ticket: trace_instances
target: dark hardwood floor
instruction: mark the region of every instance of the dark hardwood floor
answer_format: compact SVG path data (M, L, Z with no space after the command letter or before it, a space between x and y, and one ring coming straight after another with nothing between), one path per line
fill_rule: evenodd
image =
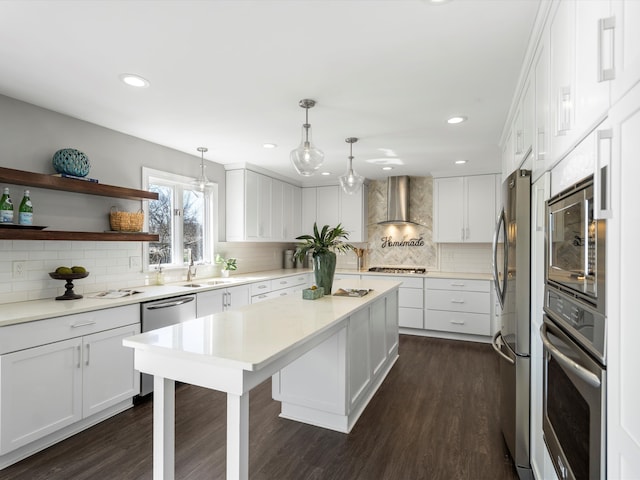
M350 434L346 435L279 418L279 403L271 400L271 382L267 381L252 391L250 401L250 479L255 480L418 480L457 480L468 479L517 480L517 475L503 442L498 421L498 359L489 345L401 335L400 358ZM0 479L57 480L152 479L152 402L146 402L1 471ZM176 395L176 480L221 479L225 477L226 400L224 394L188 385L180 385Z

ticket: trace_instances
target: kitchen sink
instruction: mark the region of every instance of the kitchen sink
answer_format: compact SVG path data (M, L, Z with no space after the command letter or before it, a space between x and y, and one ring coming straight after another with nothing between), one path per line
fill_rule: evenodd
M180 286L192 288L196 288L203 287L203 285L199 284L189 283L191 284L185 284Z
M213 281L205 282L209 285L221 285L231 283L233 282L230 280L215 280Z

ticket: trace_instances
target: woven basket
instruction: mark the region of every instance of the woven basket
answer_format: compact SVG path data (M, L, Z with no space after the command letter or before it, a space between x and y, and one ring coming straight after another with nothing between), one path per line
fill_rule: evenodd
M116 207L112 207L109 216L111 229L115 231L132 232L138 232L142 231L144 219L144 214L142 210L135 212L128 212L118 211Z

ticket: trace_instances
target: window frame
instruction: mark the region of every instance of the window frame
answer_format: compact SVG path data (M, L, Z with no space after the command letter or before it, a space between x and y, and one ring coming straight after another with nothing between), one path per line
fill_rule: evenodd
M212 186L205 189L204 194L204 200L203 260L194 264L212 264L214 257L214 247L217 236L217 219L218 185L215 181ZM183 191L188 189L193 190L198 190L190 184L195 178L155 169L148 167L142 167L142 182L144 190L149 190L150 184L158 184L168 186L174 190L174 196L176 203L172 208L183 210ZM184 268L187 264L179 253L184 250L183 221L177 222L175 212L172 216L173 227L172 246L175 253L172 263L161 265L164 270ZM143 271L150 271L156 268L149 261L149 242L143 242ZM149 202L152 200L143 202L144 222L145 231L149 231ZM182 214L179 219L183 219ZM179 238L179 242L175 242Z

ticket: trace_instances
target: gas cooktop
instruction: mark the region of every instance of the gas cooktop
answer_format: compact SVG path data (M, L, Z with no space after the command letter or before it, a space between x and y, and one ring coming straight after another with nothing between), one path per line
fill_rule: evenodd
M426 274L426 268L414 267L370 267L368 271L372 272L383 273L406 274Z

